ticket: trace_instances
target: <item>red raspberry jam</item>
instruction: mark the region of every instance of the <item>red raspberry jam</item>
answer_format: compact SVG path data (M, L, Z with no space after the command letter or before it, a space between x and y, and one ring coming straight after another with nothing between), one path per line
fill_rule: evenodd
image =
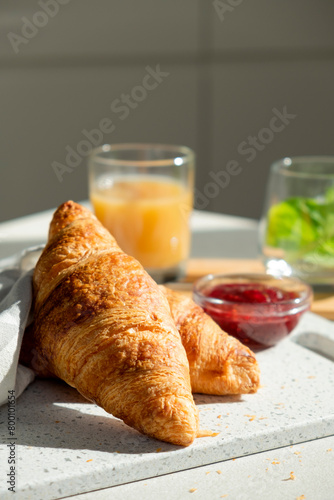
M230 302L251 303L251 304L258 303L275 303L294 299L298 298L298 294L282 290L276 287L269 287L259 283L241 283L235 284L224 284L216 285L207 296Z
M229 283L217 285L202 291L208 298L219 299L224 302L216 303L207 301L201 304L205 311L228 333L236 337L243 343L253 348L260 348L272 346L289 334L297 324L303 311L297 312L292 310L298 305L299 294L293 292L289 292L273 286L269 286L259 283Z

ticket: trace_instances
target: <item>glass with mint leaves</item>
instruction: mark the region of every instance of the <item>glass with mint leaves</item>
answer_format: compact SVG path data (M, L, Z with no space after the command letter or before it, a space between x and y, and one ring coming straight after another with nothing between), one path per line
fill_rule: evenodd
M289 275L296 276L312 285L321 289L334 288L334 157L310 157L302 157L284 158L274 163L271 167L263 216L260 225L260 234L262 253L266 267L268 273L275 275Z

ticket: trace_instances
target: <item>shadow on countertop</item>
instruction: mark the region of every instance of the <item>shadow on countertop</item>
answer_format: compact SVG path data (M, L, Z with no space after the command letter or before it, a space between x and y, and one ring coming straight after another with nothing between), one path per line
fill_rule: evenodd
M92 450L110 453L131 454L145 454L156 453L157 449L164 452L184 449L184 447L170 444L141 434L118 419L107 413L101 408L82 397L75 389L58 379L36 379L17 400L17 419L16 424L17 444L30 447L84 450ZM201 395L194 395L196 405L237 402L241 399L237 397L225 397ZM7 409L4 405L0 410L0 421L5 421Z

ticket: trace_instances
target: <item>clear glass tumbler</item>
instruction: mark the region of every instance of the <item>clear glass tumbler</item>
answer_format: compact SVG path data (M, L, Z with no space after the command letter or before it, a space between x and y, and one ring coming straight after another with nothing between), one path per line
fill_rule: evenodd
M285 158L275 162L271 167L263 215L260 227L260 239L263 257L268 273L276 275L294 275L316 287L323 288L334 288L334 157L311 157L303 157Z
M160 283L180 278L184 273L190 249L190 232L189 219L193 205L194 172L195 158L194 152L186 146L151 144L117 144L115 145L105 145L92 151L88 160L89 176L89 194L96 216L115 238L124 252L135 257L156 281Z

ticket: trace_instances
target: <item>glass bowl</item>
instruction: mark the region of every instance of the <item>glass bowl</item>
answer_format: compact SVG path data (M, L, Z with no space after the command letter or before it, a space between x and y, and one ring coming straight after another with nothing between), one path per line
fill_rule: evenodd
M194 301L204 309L220 326L223 330L239 339L244 344L254 349L258 349L273 346L288 335L296 326L302 314L310 309L313 296L311 287L297 278L285 277L276 277L266 274L246 274L207 275L200 279L194 284L193 293Z

